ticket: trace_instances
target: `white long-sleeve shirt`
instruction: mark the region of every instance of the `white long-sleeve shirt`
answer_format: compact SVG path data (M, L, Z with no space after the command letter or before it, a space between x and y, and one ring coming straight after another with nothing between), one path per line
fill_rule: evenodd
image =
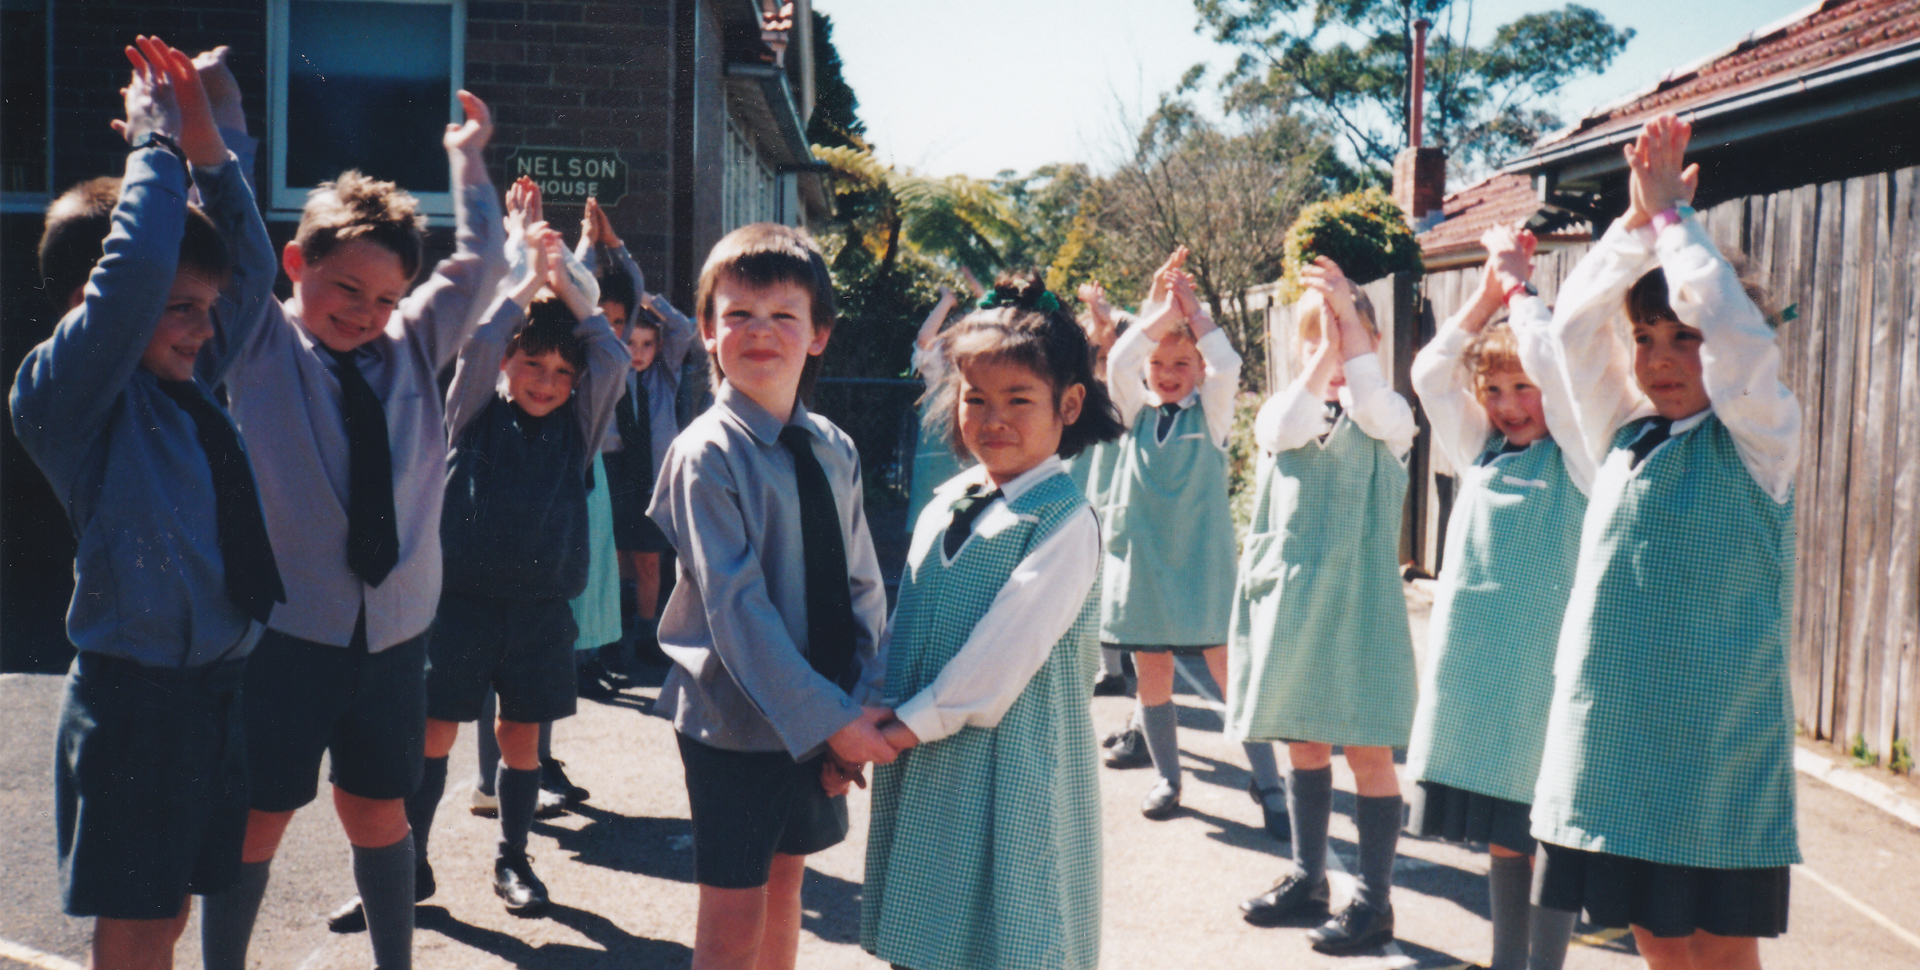
M1395 457L1403 459L1411 449L1418 430L1410 405L1387 383L1376 354L1370 353L1354 357L1344 363L1345 384L1337 393L1342 407L1362 432L1388 445ZM1255 422L1255 439L1264 453L1274 454L1302 447L1331 428L1323 398L1307 389L1309 373L1305 369L1299 377L1263 404Z
M1582 444L1596 467L1604 459L1620 426L1655 412L1634 379L1630 324L1624 311L1624 295L1641 276L1657 266L1665 270L1671 307L1681 322L1702 331L1702 378L1713 412L1727 428L1750 475L1779 503L1790 497L1799 458L1801 413L1791 392L1780 379L1781 357L1772 328L1745 292L1736 273L1697 221L1689 216L1656 233L1650 225L1633 231L1617 220L1562 285L1550 333L1563 365ZM1704 419L1704 413L1673 424L1675 436ZM1576 444L1567 439L1561 446L1571 454Z
M1205 364L1205 375L1193 393L1181 402L1166 402L1147 385L1146 366L1157 343L1147 335L1147 327L1135 325L1120 336L1110 352L1108 364L1108 389L1114 404L1128 428L1144 406L1177 403L1183 408L1200 405L1206 418L1209 434L1217 446L1225 448L1230 438L1234 414L1233 399L1237 391L1242 361L1223 331L1217 328L1195 342Z
M1473 337L1460 326L1469 306L1445 322L1436 336L1416 355L1411 368L1411 382L1429 418L1434 445L1443 462L1442 472L1458 475L1478 458L1493 428L1474 390L1474 375L1467 373L1462 358ZM1582 445L1558 344L1550 339L1551 309L1537 296L1520 296L1511 302L1508 325L1514 332L1523 370L1539 390L1547 431L1561 447L1570 477L1583 494L1588 494L1597 468L1590 453Z
M966 727L995 728L1077 618L1098 575L1102 551L1100 529L1092 508L1084 507L1051 535L1042 541L1018 564L964 644L927 687L896 705L895 714L924 744L947 737ZM1052 475L1066 471L1060 458L1050 456L1032 469L999 487L1003 496L988 505L973 524L976 531L990 526L995 518L1012 514L1006 505ZM917 533L908 561L920 561L929 543L944 541L944 531ZM977 465L955 480L954 488L987 481L984 468ZM891 623L881 647L880 667L885 670L892 631Z

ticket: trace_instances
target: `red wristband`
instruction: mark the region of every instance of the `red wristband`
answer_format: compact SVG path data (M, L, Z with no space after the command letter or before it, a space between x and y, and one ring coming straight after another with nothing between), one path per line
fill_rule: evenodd
M1503 306L1510 305L1511 298L1515 293L1526 289L1529 285L1529 281L1523 280L1506 290L1502 297Z

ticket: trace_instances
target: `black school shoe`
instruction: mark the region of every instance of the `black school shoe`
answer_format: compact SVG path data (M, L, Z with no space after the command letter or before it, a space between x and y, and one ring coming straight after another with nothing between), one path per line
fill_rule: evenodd
M361 897L357 896L327 915L327 924L330 931L342 934L365 932L367 928L366 919ZM415 904L428 900L435 893L437 886L432 868L424 859L416 863L415 882Z
M1107 750L1104 756L1104 763L1108 768L1125 769L1144 767L1152 764L1151 755L1147 747L1143 732L1135 728L1129 728L1109 736L1103 743Z
M1337 916L1307 934L1314 950L1334 956L1382 946L1394 939L1394 917L1391 905L1376 907L1355 900Z
M497 856L494 866L493 889L503 901L508 912L520 916L534 915L545 909L549 903L546 886L531 870L531 859L524 850L503 850Z
M1297 873L1291 873L1280 880L1267 892L1241 903L1240 907L1245 921L1256 926L1271 927L1291 925L1304 918L1318 920L1327 914L1330 898L1329 885L1324 876L1318 880L1310 882Z
M1148 819L1158 821L1170 819L1179 814L1181 788L1163 777L1157 780L1144 798L1141 807L1141 814Z
M1126 696L1128 692L1125 675L1116 673L1099 678L1095 683L1092 692L1094 696Z
M571 808L590 799L590 791L571 782L564 770L565 762L552 758L542 758L541 763L541 786L543 795L550 793L558 796L562 801L563 808Z
M577 694L579 698L595 700L607 700L619 696L619 690L609 682L606 669L597 657L577 666Z

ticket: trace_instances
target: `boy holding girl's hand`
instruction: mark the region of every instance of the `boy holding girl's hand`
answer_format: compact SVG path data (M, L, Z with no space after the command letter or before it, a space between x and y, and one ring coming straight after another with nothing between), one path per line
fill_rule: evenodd
M659 710L675 722L689 795L699 896L694 970L781 970L795 965L805 856L843 841L848 825L843 792L865 762L891 763L896 753L877 728L892 711L861 705L880 696L885 669L875 650L888 606L864 513L857 451L844 432L800 404L834 326L832 283L824 259L803 231L763 222L736 230L716 244L700 276L695 313L719 379L715 405L672 442L649 513L679 553L679 579L660 622L661 647L676 662L662 688Z
M470 335L505 269L502 219L482 155L492 130L486 104L462 90L465 124L449 124L443 136L456 204L455 252L409 293L423 258L422 218L414 198L396 186L350 170L313 190L281 262L293 284L293 297L240 348L227 381L233 415L253 442L265 518L284 570L290 603L276 612L248 668L245 693L251 797L242 877L233 889L207 900L202 956L209 970L239 970L266 885L269 866L294 811L315 799L322 755L330 755L334 806L350 843L375 963L384 970L410 967L414 904L432 880L420 874L403 802L421 784L425 720L426 639L441 593L440 527L447 463L445 413L436 378Z
M273 265L253 198L222 138L192 60L156 38L141 37L125 51L135 70L124 93L127 118L112 124L132 147L97 267L75 263L52 278L53 291L69 311L52 337L28 354L10 401L18 435L67 508L80 545L67 631L79 651L68 679L56 750L57 837L67 913L97 917L90 962L99 968L166 968L187 918L189 893L219 892L233 882L239 870L247 791L239 684L246 661L274 604L286 601L247 455L227 415L211 397L231 347L260 326L271 297ZM106 201L111 187L87 184L50 209L42 257L90 244L100 254L102 221L86 205ZM188 205L189 167L207 205L205 213ZM236 261L225 240L241 244Z

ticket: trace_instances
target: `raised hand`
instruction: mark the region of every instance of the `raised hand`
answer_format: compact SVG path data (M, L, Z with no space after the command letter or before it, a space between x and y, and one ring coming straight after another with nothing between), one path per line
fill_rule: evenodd
M589 197L586 209L586 219L593 224L593 237L598 244L611 250L621 248L625 245L615 230L610 218L595 197Z
M490 110L484 101L464 89L457 93L466 117L464 124L448 123L443 139L443 145L449 152L459 152L476 155L484 149L490 140L493 129Z
M1646 122L1639 138L1623 147L1623 153L1630 170L1630 192L1631 206L1627 218L1628 228L1637 228L1650 222L1654 216L1680 205L1691 205L1698 183L1699 165L1685 166L1684 157L1691 135L1691 125L1669 113Z
M181 126L180 111L172 79L162 64L157 64L149 56L149 38L141 36L136 39L136 46L125 47L125 54L133 68L129 84L121 89L127 117L111 121L111 127L131 145L138 144L151 134L160 134L172 138L179 134Z
M213 117L217 126L245 132L247 128L241 91L228 62L231 48L223 45L196 55L192 62L209 102Z
M1156 269L1151 280L1148 302L1155 303L1164 301L1168 298L1173 274L1180 271L1188 255L1188 248L1181 244L1160 267Z
M509 234L524 234L531 225L544 221L540 218L541 195L538 185L526 176L521 176L510 185L505 196L504 206L506 211L504 222Z
M1343 361L1372 351L1371 343L1359 321L1351 293L1352 285L1338 265L1328 257L1320 256L1302 272L1302 282L1321 297L1323 308L1321 329L1330 353Z
M543 286L547 285L553 262L550 246L562 244L559 232L543 222L536 222L515 231L523 236L528 258L526 275L509 294L509 298L519 305L523 311L529 306Z
M543 246L547 267L544 274L548 288L552 289L578 320L585 321L599 309L574 282L564 265L563 242L558 232L550 230L543 240ZM530 249L534 240L530 235L529 239Z

